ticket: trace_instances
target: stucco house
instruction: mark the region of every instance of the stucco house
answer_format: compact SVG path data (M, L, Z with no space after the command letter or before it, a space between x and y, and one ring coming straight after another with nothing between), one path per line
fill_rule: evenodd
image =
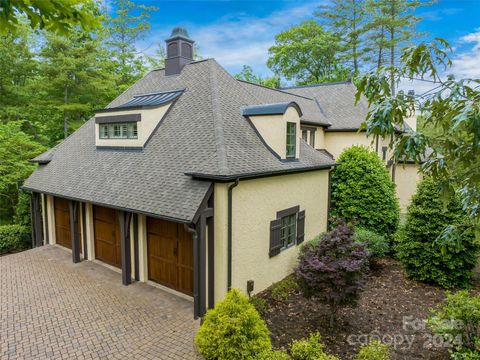
M121 271L123 284L127 285L134 281L148 282L193 299L194 316L201 316L233 287L252 293L260 291L289 274L294 266L301 243L326 230L329 201L329 173L342 149L356 143L372 146L385 160L398 184L400 198L415 188L416 167L411 164L407 171L388 163L383 141L373 142L358 130L367 110L364 102L354 108L354 87L348 83L275 90L235 79L213 59L193 61L193 42L184 29L176 28L167 41L167 56L165 68L149 72L60 144L34 159L40 165L26 181L23 188L32 191L33 245L56 244L71 250L73 261L94 260Z

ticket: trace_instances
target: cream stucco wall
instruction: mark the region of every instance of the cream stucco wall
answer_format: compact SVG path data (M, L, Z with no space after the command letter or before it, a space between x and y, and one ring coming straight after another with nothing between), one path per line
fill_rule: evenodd
M410 202L412 196L415 192L417 183L422 179L422 175L419 171L418 165L412 164L396 164L395 169L394 176L397 187L397 195L399 199L400 207L402 213L405 213Z
M295 158L298 158L299 152L299 147L301 135L300 126L300 120L298 112L294 107L289 107L283 115L275 115L253 116L249 117L255 127L269 147L279 155L282 159L286 159L286 140L287 122L291 122L296 123L296 154Z
M351 147L353 145L363 145L375 149L375 145L374 138L367 138L365 132L325 132L325 147L327 151L328 151L337 159L345 148Z
M54 197L50 195L47 195L47 202L48 226L49 240L49 244L56 244L55 224L54 207Z
M328 170L240 181L238 186L233 189L232 244L232 286L246 292L247 280L254 280L255 284L254 293L261 291L275 282L280 280L291 273L296 263L299 249L296 245L282 251L274 257L269 258L270 222L276 218L276 212L299 205L301 210L305 210L305 241L311 239L318 234L326 230L327 222L328 190ZM224 297L227 290L227 226L228 184L215 184L215 297L216 301Z
M137 127L138 139L99 139L99 124L95 124L95 132L96 146L134 147L143 147L150 136L168 110L171 104L166 105L152 109L142 109L122 111L110 112L96 114L96 117L135 114L141 114L141 121L137 123Z

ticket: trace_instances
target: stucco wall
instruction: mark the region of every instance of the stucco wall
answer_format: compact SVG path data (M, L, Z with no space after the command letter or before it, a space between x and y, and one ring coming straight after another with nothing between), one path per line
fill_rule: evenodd
M375 149L375 142L372 143L373 138L367 138L365 132L325 132L325 148L337 159L345 148L351 147L353 145L364 145Z
M276 212L299 205L301 210L305 210L305 241L311 239L318 234L326 230L327 220L328 192L328 170L240 181L238 186L233 189L233 206L232 241L233 245L232 278L232 286L246 292L246 280L254 280L255 284L254 294L262 290L291 273L297 261L299 246L294 246L282 251L275 257L269 258L270 221L276 219ZM215 184L215 255L216 259L215 278L215 297L217 301L225 296L227 279L227 193L228 185L222 184Z
M422 177L418 170L418 165L412 164L397 164L395 168L395 173L394 175L397 186L397 193L399 200L401 212L405 213L409 204L410 200L412 196L415 192L417 183L421 180Z

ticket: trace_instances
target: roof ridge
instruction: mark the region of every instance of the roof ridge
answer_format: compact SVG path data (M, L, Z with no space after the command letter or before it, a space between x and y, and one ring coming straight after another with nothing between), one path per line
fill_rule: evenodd
M284 87L280 88L283 89L287 90L289 89L304 88L315 87L319 87L326 86L344 84L352 84L352 82L348 80L346 81L340 81L324 83L315 84L303 85L294 86Z
M248 84L253 85L264 88L268 90L280 92L284 94L285 94L302 98L310 100L315 100L313 98L301 95L295 94L285 91L281 90L283 89L272 88L259 84L247 81L240 79L234 78L235 80Z

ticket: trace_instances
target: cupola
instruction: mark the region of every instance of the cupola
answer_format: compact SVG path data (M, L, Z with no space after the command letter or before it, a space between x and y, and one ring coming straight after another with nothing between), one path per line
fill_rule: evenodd
M171 36L166 40L166 50L165 71L165 75L175 75L179 74L185 65L193 61L193 47L194 41L190 38L186 29L181 27L177 27L172 30Z

